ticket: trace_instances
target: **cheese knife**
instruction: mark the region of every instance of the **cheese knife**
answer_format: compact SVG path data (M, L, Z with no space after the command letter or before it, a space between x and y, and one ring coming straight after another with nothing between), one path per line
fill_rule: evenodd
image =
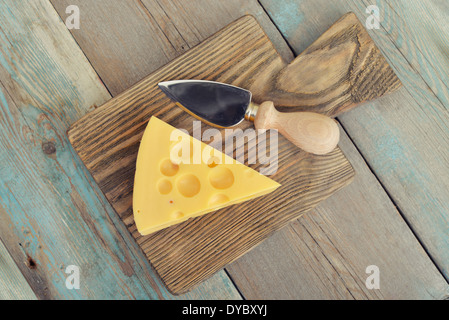
M306 112L280 113L275 108L273 102L267 101L259 105L253 102L251 91L231 85L212 81L198 80L175 80L158 83L159 88L180 107L196 118L201 120L210 125L220 128L234 127L245 120L253 122L256 129L276 129L285 137L301 149L312 154L323 155L328 153L335 149L339 141L340 133L336 121L331 118L318 113Z

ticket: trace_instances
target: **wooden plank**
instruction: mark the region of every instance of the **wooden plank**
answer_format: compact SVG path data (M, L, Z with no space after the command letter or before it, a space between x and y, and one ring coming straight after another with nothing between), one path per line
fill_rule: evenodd
M197 46L153 73L137 84L82 118L70 128L68 135L72 144L108 199L129 229L171 292L179 293L185 292L249 250L293 219L308 211L318 203L349 183L353 176L353 169L338 149L324 156L317 156L303 152L285 138L280 136L276 154L279 169L271 177L283 185L272 193L260 198L223 209L173 226L147 236L140 235L135 226L132 209L132 195L137 151L143 132L151 116L156 116L176 127L192 131L193 118L178 107L158 89L157 82L169 79L184 79L188 77L220 81L248 88L254 80L263 77L271 78L269 71L277 73L277 66L282 65L281 59L259 25L252 16L244 16ZM246 121L237 128L245 130L253 125ZM334 27L339 30L347 25L345 20ZM263 164L258 162L253 168L259 171ZM256 94L255 99L265 98ZM211 129L204 125L203 130Z
M36 296L27 282L17 267L6 248L0 240L0 300L36 300Z
M382 27L390 31L390 37L405 57L407 61L419 74L436 97L448 108L449 104L449 90L448 86L449 76L447 72L449 65L446 44L449 40L449 2L442 0L436 0L420 1L412 0L407 2L394 0L387 0L379 7L381 17L385 17L382 22Z
M25 3L6 0L0 3L0 18L2 22L0 49L0 143L5 151L0 154L0 172L2 183L0 187L0 235L11 256L38 298L53 299L67 298L128 299L167 298L171 297L155 275L150 266L124 227L71 147L66 136L68 125L111 97L108 93L51 5L48 1L36 1ZM239 298L238 292L222 277L216 277L215 281L222 289L215 295L215 289L205 286L185 298ZM78 265L81 273L81 288L77 290L68 290L65 285L67 275L64 271L67 265Z
M447 146L447 132L448 115L443 106L429 88L429 86L406 58L411 47L401 47L401 38L394 37L397 23L400 19L387 10L389 14L383 16L385 28L369 32L380 47L406 87L394 96L370 103L363 108L359 108L340 117L341 122L391 197L439 267L445 273L447 261L447 220L444 213L448 211L447 204L448 194L447 181L443 178L447 168ZM285 7L281 11L274 1L262 1L267 11L283 33L296 52L300 52L309 45L312 40L329 27L332 21L349 10L355 11L363 22L366 17L365 9L369 5L368 1L342 1L338 2L320 1L292 1L285 1ZM284 12L301 15L299 19L291 19ZM381 13L386 11L381 2ZM398 55L398 49L403 53Z
M239 0L219 1L201 0L197 1L167 0L148 0L123 2L102 0L97 1L81 0L50 0L64 21L68 15L64 12L68 5L75 5L79 6L82 18L80 30L72 29L72 34L113 96L127 89L138 81L216 32L228 24L245 14L251 14L255 16L286 61L290 61L293 57L290 50L257 1L252 0L243 2Z

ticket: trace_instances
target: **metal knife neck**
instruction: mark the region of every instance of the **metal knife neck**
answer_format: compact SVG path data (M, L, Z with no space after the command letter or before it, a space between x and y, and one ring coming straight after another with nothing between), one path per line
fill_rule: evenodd
M257 117L257 112L259 108L259 105L251 101L246 111L245 115L245 119L249 121L254 122L256 115Z

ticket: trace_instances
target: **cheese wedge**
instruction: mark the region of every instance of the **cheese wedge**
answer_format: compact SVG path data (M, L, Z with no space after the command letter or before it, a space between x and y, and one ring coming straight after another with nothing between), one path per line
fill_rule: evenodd
M278 183L211 147L153 116L149 122L142 138L137 159L133 196L133 207L134 219L138 230L143 236L186 220L227 206L245 201L268 193L279 187Z

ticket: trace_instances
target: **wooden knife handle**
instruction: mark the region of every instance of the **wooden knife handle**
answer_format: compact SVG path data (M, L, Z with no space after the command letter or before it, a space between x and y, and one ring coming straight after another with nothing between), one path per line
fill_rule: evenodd
M261 104L258 109L254 122L256 129L276 129L285 137L301 149L307 152L319 155L324 155L334 150L339 142L340 134L339 128L336 121L331 118L321 114L309 112L280 113L275 108L273 102L268 101Z

